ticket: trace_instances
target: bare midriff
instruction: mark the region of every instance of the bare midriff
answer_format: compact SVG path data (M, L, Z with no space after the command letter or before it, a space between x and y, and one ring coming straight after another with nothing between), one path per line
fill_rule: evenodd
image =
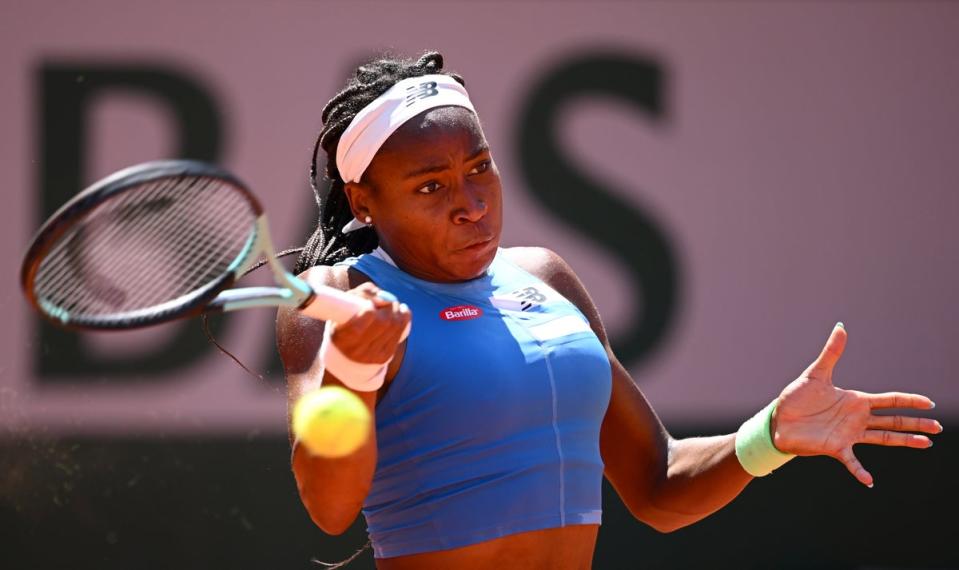
M497 568L522 568L560 570L590 570L599 525L577 525L519 533L459 548L376 560L377 570L431 570L435 569L482 570Z

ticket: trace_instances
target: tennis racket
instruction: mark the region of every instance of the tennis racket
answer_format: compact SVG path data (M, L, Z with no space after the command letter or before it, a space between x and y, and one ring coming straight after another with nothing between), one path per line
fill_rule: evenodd
M26 253L21 272L22 287L30 303L46 318L69 329L126 329L143 327L209 311L231 311L244 308L292 306L313 318L343 322L373 303L330 287L313 286L288 272L276 259L263 209L251 191L230 173L210 164L186 160L166 160L146 163L124 169L90 186L61 207L40 229ZM230 288L260 257L265 257L275 277L276 287Z

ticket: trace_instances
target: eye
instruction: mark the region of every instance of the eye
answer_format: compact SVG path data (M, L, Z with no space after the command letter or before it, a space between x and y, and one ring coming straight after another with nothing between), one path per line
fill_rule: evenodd
M440 185L436 182L432 182L432 181L418 188L416 192L423 194L430 194L434 192L440 188Z
M479 164L469 171L468 175L479 174L488 171L490 165L490 161L488 160Z

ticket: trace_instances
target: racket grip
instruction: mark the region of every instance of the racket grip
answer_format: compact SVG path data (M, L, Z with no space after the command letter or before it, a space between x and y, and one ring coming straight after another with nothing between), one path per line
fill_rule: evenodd
M309 317L320 320L330 320L336 323L343 323L362 310L372 307L372 303L367 300L334 288L322 285L311 285L314 294L304 306L300 307L300 312ZM379 290L377 296L393 303L398 300L394 295L384 290ZM401 342L408 337L411 327L409 322L401 335Z
M347 321L357 313L372 306L370 301L331 287L311 285L314 294L305 305L298 309L305 315L318 320L331 320L337 323L341 323Z

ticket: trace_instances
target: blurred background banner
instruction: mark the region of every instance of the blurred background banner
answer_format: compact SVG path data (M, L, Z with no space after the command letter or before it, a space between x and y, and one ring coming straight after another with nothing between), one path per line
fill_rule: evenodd
M840 386L871 391L901 389L930 395L944 424L958 416L959 265L959 4L931 2L500 2L140 1L0 3L0 170L7 176L0 224L6 273L0 284L5 323L0 331L0 522L12 525L12 567L54 567L63 559L42 548L41 535L61 536L70 523L86 526L91 534L63 538L96 567L261 567L286 556L278 567L307 567L311 556L349 552L350 540L324 538L301 511L288 470L285 387L276 353L272 311L250 311L214 320L216 337L265 380L252 378L208 344L196 319L137 333L69 334L42 323L29 311L18 288L20 256L42 220L84 186L124 166L152 159L186 157L221 163L247 181L267 207L277 248L301 246L315 224L316 206L306 176L322 108L358 63L385 50L414 57L433 48L465 79L504 181L504 244L551 247L573 265L598 305L618 353L665 422L677 434L729 432L778 394L819 352L836 320L845 321L850 340L834 381ZM915 450L864 450L864 460L887 463L871 496L865 496L839 465L817 459L795 462L712 519L668 538L650 534L611 500L597 556L598 568L620 560L667 568L698 564L718 548L730 564L750 567L745 551L729 546L716 519L744 527L751 516L769 521L774 492L789 494L789 482L822 481L835 511L798 513L791 522L762 529L774 567L881 565L959 567L946 528L911 528L900 518L959 507L953 490L945 503L932 492L949 459L939 446L920 457ZM886 543L871 551L841 521L864 522L886 516L883 532L930 532L933 548L918 556ZM162 496L168 509L184 509L181 550L137 553L163 524L144 513ZM811 540L797 555L781 533ZM235 538L255 535L266 542L235 546ZM262 519L286 516L284 533ZM136 511L142 528L121 530ZM249 477L247 489L225 465ZM350 534L361 545L362 520ZM650 538L637 553L635 536ZM299 551L283 542L297 536Z

